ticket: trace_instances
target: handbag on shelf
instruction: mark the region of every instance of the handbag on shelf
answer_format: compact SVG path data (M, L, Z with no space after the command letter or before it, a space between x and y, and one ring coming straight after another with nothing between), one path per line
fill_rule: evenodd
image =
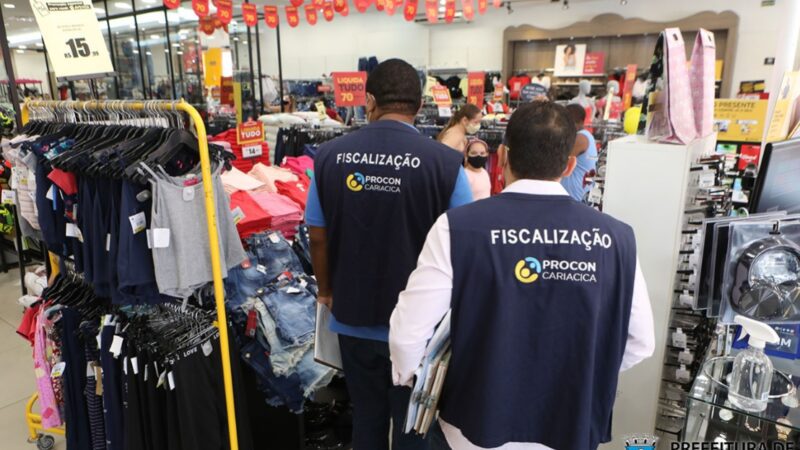
M690 70L690 81L693 103L697 137L704 137L709 135L713 132L716 67L716 48L714 34L707 30L701 28L696 37L692 54Z

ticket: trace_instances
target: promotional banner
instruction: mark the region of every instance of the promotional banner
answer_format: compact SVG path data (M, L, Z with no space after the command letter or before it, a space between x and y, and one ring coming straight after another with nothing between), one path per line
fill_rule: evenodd
M564 44L556 46L554 69L554 76L579 76L583 74L584 63L586 52L586 44Z
M438 2L434 0L426 0L426 14L428 22L433 23L438 23Z
M324 8L325 0L312 0L312 2L313 6L320 10Z
M455 0L446 0L445 7L445 23L452 23L455 16L456 9Z
M234 106L234 83L232 77L222 77L221 81L220 98L220 103L231 106Z
M223 25L227 25L231 22L232 18L233 9L233 5L231 0L217 0L217 8L216 17Z
M404 16L407 21L413 21L416 17L418 6L418 0L407 0L404 9Z
M627 66L626 73L625 84L624 84L622 96L623 102L623 109L626 110L631 107L632 101L632 90L635 83L636 75L638 67L636 64L630 64Z
M207 17L203 18L200 18L198 24L199 29L205 34L210 36L210 35L214 34L216 28L215 25L215 19L211 17Z
M342 13L348 7L347 2L347 0L334 0L334 10L339 13Z
M433 98L434 103L439 106L448 106L452 105L452 101L449 89L445 86L437 85L432 87L431 91Z
M502 84L497 84L495 87L493 97L493 102L499 102L503 101L504 95L505 94L504 87Z
M485 72L468 72L468 89L467 102L473 104L479 108L483 107L484 100Z
M180 5L181 0L163 0L163 5L168 9L177 9Z
M298 26L299 22L299 16L298 7L286 5L285 10L287 19L287 23L292 27Z
M333 20L334 16L334 10L333 5L331 1L326 1L323 7L323 16L325 20L329 22Z
M396 8L398 5L402 0L385 0L385 9L387 13L389 16L393 16L396 12Z
M370 5L370 0L355 0L356 4L356 9L361 13L367 12L366 11Z
M31 0L31 6L45 44L57 78L76 77L91 78L113 73L113 68L103 35L95 14L91 0L74 0L67 2L60 0Z
M277 27L279 22L278 7L273 5L265 5L264 8L265 20L269 28L273 28L273 29Z
M304 2L304 0L290 0L291 5L295 7L300 7Z
M246 26L251 27L255 26L258 22L257 11L257 5L250 3L242 4L242 8L243 20Z
M347 1L348 0L343 0L344 2L344 8L337 12L341 15L345 17L348 16L349 12L349 5Z
M478 10L479 14L483 14L486 12L488 5L488 0L477 0L478 2Z
M714 127L718 134L717 141L748 142L760 143L763 135L766 119L768 100L732 99L716 99L714 113Z
M213 86L218 88L221 84L222 72L222 48L211 48L204 52L205 85L209 87Z
M375 0L376 8L379 11L384 11L385 9L386 0Z
M584 59L583 72L584 75L601 75L605 73L604 65L605 63L605 52L587 52Z
M307 21L312 26L316 24L318 19L317 10L316 6L312 5L306 5L305 8L305 13Z
M362 106L366 105L366 88L367 72L334 72L330 75L333 77L335 105L339 107Z
M250 120L246 121L247 122L237 124L237 144L242 146L250 144L259 144L264 141L264 133L263 122Z
M192 6L193 10L198 17L206 17L209 13L209 4L208 0L192 0Z
M475 11L474 9L473 0L462 0L462 10L464 18L469 21L473 20Z
M523 87L520 92L520 101L525 102L530 102L538 97L547 97L548 91L546 87L538 83L532 83Z

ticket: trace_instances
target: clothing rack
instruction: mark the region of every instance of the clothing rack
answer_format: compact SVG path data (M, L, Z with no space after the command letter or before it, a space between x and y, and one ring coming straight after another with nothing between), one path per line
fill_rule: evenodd
M225 294L221 268L219 240L208 143L205 126L201 116L196 109L184 101L116 101L26 101L22 110L22 122L27 123L30 119L31 112L37 110L52 113L71 113L89 111L98 111L107 113L122 112L144 113L145 117L153 117L160 113L179 112L186 114L195 128L201 167L201 178L203 186L210 250L216 312L216 325L220 335L220 347L230 446L230 450L239 450L236 422L227 319L225 304Z

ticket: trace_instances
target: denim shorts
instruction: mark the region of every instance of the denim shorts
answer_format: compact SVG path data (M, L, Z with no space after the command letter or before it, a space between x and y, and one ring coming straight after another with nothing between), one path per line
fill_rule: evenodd
M260 297L264 302L276 325L277 333L283 343L290 348L300 346L313 340L315 330L316 308L316 298L300 279L294 277L292 280L269 286Z
M269 277L264 268L258 266L256 258L251 252L247 252L250 263L250 267L246 269L239 265L228 271L228 276L225 281L226 297L226 302L230 308L238 308L244 304L248 298L258 296L257 292L268 285L274 279Z
M275 323L266 306L259 298L252 298L245 304L247 309L253 308L257 311L259 319L256 337L261 343L264 348L270 351L269 359L271 363L273 371L278 375L285 375L294 369L301 360L305 352L313 345L312 341L296 346L291 347L284 344L278 336Z
M276 376L273 372L266 350L254 339L243 346L241 352L243 360L253 369L257 376L260 386L266 391L268 404L275 406L286 405L291 412L298 414L302 412L304 400L302 384L300 377L297 373L286 376Z
M276 232L254 234L246 240L253 255L258 263L257 267L270 281L275 279L284 272L303 273L303 268L290 243L283 237L281 233L276 231Z

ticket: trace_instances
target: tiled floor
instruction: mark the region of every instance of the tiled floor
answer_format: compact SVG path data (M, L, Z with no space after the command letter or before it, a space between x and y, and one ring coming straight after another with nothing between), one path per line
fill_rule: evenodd
M22 315L22 307L16 302L21 294L19 275L15 269L5 273L0 273L0 447L4 450L36 450L36 445L27 443L27 431L24 415L25 403L36 390L32 364L32 347L15 332ZM56 437L56 449L61 450L65 448L63 437Z

